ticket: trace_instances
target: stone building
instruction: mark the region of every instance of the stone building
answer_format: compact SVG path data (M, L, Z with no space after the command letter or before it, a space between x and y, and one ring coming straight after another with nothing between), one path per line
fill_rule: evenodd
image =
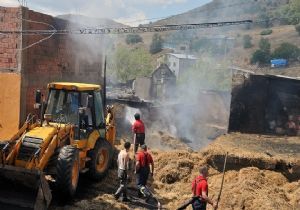
M161 64L158 68L153 71L150 77L137 77L134 83L134 90L136 95L140 98L146 100L166 100L174 96L176 84L176 77L175 75L166 64Z

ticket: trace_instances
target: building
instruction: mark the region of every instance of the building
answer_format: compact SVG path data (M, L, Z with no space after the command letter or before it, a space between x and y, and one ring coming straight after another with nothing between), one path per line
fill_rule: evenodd
M241 79L235 83L232 90L232 96L231 101L229 131L238 132L270 134L291 135L300 135L300 99L299 95L300 91L300 82L299 78L271 75L259 75L251 74L243 79ZM291 123L294 127L289 127Z
M50 35L29 35L17 33L11 34L2 34L0 36L0 127L0 139L6 139L16 132L21 124L25 121L27 114L37 112L33 109L34 99L34 94L37 89L41 89L44 95L46 93L45 88L50 81L65 81L84 82L100 84L102 80L101 76L102 66L102 55L99 53L101 45L100 41L94 39L86 40L81 35L82 42L76 37L72 37L69 35L54 35L46 39ZM72 24L68 21L30 10L25 7L10 8L6 7L0 7L0 30L7 31L43 30L56 29L66 29ZM92 46L97 49L97 53L93 53L88 46ZM45 39L43 42L39 40Z
M161 64L158 68L153 71L150 77L137 77L134 83L134 90L136 95L140 98L144 100L165 100L173 97L174 95L176 83L176 77L175 75L166 64Z
M181 77L185 70L189 69L192 66L196 64L197 60L197 59L195 56L186 54L167 53L166 55L165 53L163 60L161 57L160 60L157 62L162 63L161 59L162 60L167 64L170 69L175 75L177 79Z
M152 77L152 90L151 92L152 98L157 99L166 99L170 98L175 95L174 94L176 83L176 76L166 64L161 64L152 74L151 79Z

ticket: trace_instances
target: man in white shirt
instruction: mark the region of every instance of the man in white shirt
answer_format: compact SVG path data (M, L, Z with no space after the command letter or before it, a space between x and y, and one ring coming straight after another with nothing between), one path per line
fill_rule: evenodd
M130 142L125 142L124 145L124 149L120 151L119 155L118 156L118 177L120 181L120 185L115 194L114 195L115 199L117 199L117 201L122 194L122 201L124 202L128 202L127 193L127 183L128 179L127 175L127 171L129 168L129 160L130 162L129 154L129 150L131 145Z

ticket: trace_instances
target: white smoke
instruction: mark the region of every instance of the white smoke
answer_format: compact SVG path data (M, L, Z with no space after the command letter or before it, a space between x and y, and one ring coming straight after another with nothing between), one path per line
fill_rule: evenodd
M141 114L141 110L139 109L126 106L125 111L125 123L130 123L131 125L133 124L135 120L134 118L134 114L138 113Z

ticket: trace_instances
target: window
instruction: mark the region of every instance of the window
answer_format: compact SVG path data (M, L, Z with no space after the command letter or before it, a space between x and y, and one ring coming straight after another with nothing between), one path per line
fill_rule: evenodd
M95 98L94 103L95 101L95 106L96 126L98 126L102 123L104 123L103 106L102 100L101 96L100 91L96 91L98 92L95 92Z
M91 127L93 127L92 111L93 106L92 102L93 102L92 98L93 98L92 94L87 92L82 92L81 95L81 106L85 108L85 114L84 119L86 126Z
M55 122L67 123L78 124L78 106L79 108L78 100L79 96L78 92L67 91L63 90L51 90L49 96L47 104L47 108L45 112L47 114L51 114L52 116L52 121Z

